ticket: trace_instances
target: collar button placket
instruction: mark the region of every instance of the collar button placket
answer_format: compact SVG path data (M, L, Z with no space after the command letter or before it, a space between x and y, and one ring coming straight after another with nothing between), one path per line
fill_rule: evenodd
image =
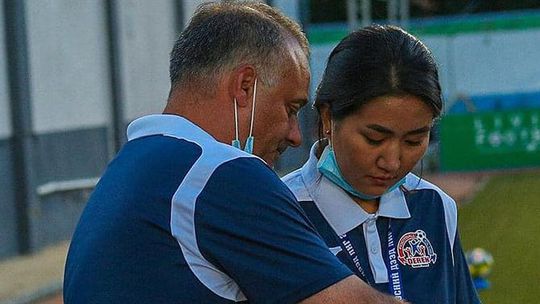
M377 214L370 214L368 218L364 224L364 235L369 256L369 261L372 272L376 283L383 283L388 282L388 278L387 269L384 261L382 255L381 244L376 224Z

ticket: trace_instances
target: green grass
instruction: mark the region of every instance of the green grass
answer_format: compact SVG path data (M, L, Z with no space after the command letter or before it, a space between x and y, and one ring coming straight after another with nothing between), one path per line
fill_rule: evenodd
M481 247L491 252L494 258L493 271L489 278L492 285L490 289L480 292L484 304L527 303L539 303L540 293L540 173L523 173L492 177L483 190L476 195L473 201L461 207L459 211L459 226L464 250Z

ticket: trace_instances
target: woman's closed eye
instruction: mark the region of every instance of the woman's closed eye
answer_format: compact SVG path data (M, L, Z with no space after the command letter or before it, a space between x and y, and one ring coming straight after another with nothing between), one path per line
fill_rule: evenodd
M383 143L384 139L379 139L373 138L369 136L364 135L364 137L368 144L375 146L379 145Z
M420 146L423 142L423 140L405 140L406 143L411 146Z

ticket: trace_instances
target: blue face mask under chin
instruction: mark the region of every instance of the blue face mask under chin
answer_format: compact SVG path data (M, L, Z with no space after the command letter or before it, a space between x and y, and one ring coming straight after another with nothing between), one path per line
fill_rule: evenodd
M246 141L246 143L243 150L241 147L241 144L239 140L237 139L233 140L231 145L246 152L250 154L253 154L253 148L254 136L249 136Z
M335 156L335 154L330 144L328 144L323 151L321 155L317 164L317 167L320 173L335 184L350 194L364 200L371 200L379 198L381 196L374 196L370 195L360 192L355 189L345 180L340 171ZM405 181L405 176L395 184L388 189L385 193L391 192L402 185Z

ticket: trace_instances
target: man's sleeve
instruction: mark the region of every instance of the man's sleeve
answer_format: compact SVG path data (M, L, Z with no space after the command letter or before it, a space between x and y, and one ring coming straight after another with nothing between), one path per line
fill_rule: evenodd
M456 233L456 237L453 250L454 260L454 273L456 288L456 303L464 304L473 303L481 303L478 295L471 278L466 260L461 246L459 237L459 233Z
M232 161L221 166L215 171L197 201L195 212L196 239L201 253L207 260L234 280L251 303L295 303L349 276L353 273L331 253L308 220L291 192L269 168L260 164L259 160L246 158Z

